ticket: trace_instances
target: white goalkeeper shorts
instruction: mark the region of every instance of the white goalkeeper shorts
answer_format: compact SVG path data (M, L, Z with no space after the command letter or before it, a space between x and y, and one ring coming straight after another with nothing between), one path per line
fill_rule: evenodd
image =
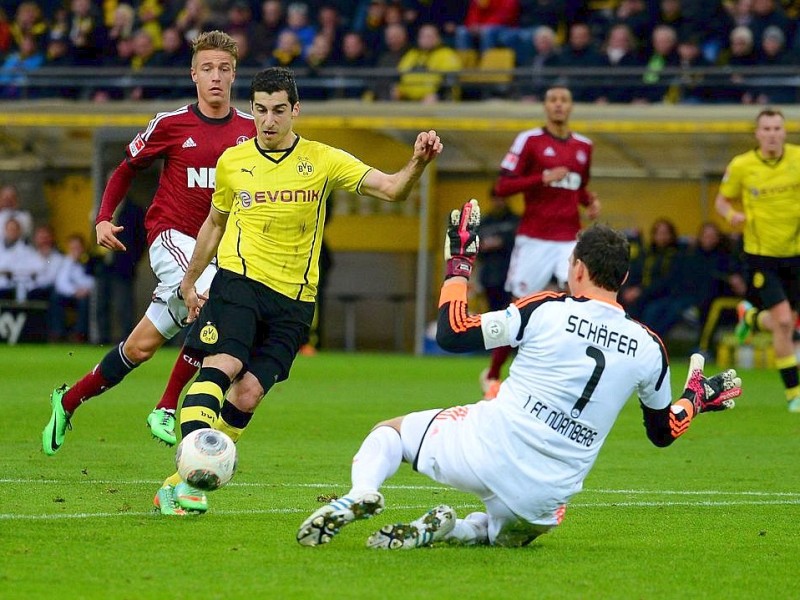
M516 299L545 290L554 276L560 288L565 288L568 280L569 258L576 244L576 241L563 242L538 239L519 235L515 239L505 287Z
M184 303L178 296L180 283L186 271L196 243L195 239L174 229L170 229L161 233L150 246L149 253L151 267L158 281L152 296L152 300L145 314L165 339L172 339L185 325L188 312ZM196 284L196 289L201 293L206 293L217 270L215 261L204 270Z
M527 521L514 513L502 499L476 476L466 459L470 452L470 436L465 425L465 417L471 406L457 406L445 410L435 409L411 413L404 417L401 424L401 438L403 446L403 458L419 472L438 482L478 496L484 503L488 517L488 534L490 544L509 546L524 545L556 526L560 519L560 515L545 515L536 523Z

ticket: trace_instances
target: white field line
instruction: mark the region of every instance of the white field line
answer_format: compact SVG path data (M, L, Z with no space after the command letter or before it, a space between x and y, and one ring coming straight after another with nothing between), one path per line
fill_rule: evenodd
M580 494L613 494L636 495L723 496L787 497L800 499L800 492L755 491L739 490L732 491L718 490L670 490L648 489L604 489L584 488ZM84 484L111 485L141 485L146 486L159 485L164 481L154 479L110 480L94 479L64 480L29 478L0 478L0 485L7 484L59 484L63 485ZM347 482L333 483L241 482L231 482L225 487L294 488L317 488L324 492L332 488L346 491ZM457 491L450 487L433 485L401 485L385 484L381 489L398 490L408 490Z
M800 505L800 492L729 491L715 490L648 490L626 489L585 489L581 496L595 494L635 496L684 496L686 500L627 500L597 502L589 501L569 503L571 508L650 507L686 506L705 507ZM76 519L155 516L153 512L131 511L60 514L34 514L0 513L0 521ZM94 480L88 479L73 481L46 479L0 479L0 485L25 484L50 484L71 485L77 483L103 485L135 485L150 486L159 484L161 480ZM252 487L313 488L323 490L343 488L342 484L316 483L263 483L233 482L227 487ZM300 514L307 512L309 508L272 508L245 510L214 510L212 515L255 515ZM385 485L383 489L443 491L451 488L440 486ZM395 505L392 509L423 510L430 508L426 505ZM690 499L698 496L720 496L733 497L729 500L710 500ZM478 508L480 504L456 506L455 508Z

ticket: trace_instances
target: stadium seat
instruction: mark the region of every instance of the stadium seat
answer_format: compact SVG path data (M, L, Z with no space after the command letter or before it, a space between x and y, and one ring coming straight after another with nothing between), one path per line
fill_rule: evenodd
M487 97L493 94L500 95L507 95L508 87L512 82L516 61L516 55L514 50L510 48L492 48L483 52L478 59L476 67L472 72L462 74L459 82L464 93L465 88L479 91L478 96ZM464 94L470 96L473 94Z

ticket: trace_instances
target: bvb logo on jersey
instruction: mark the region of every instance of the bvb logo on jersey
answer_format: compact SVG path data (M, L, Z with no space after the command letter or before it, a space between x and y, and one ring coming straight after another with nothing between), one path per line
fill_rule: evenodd
M298 174L307 177L312 175L314 171L314 168L310 161L307 157L298 157L297 170Z
M753 284L755 288L759 289L763 287L765 282L765 277L763 273L759 271L754 273L752 280Z
M199 336L201 341L206 344L211 345L215 344L218 340L218 332L215 326L211 322L207 322L207 323L201 330Z

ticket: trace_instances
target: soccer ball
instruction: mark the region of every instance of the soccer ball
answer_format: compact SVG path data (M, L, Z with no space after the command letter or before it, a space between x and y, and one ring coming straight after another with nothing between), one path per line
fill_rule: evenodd
M235 443L224 433L215 429L203 428L192 432L182 439L177 449L176 456L176 465L178 473L185 482L199 489L210 491L221 488L231 480L237 468L237 453Z

